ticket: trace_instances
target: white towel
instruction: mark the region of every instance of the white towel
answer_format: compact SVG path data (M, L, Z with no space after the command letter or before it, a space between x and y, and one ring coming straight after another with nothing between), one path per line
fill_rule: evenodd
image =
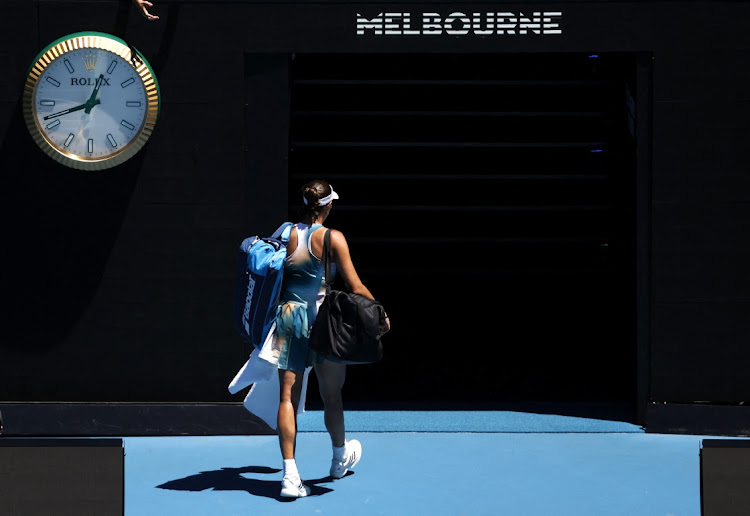
M251 385L252 386L243 403L246 409L264 421L271 429L276 429L280 395L280 390L278 376L278 364L264 358L273 355L269 353L264 353L261 359L261 351L254 349L248 360L238 372L228 386L229 393L234 394ZM311 366L304 371L302 388L298 410L298 415L304 412L308 378ZM274 322L262 349L272 346L275 333L275 324Z

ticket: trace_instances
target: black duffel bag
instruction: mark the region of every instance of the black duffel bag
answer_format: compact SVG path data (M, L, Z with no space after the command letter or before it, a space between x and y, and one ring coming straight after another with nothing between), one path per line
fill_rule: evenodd
M384 355L381 340L386 321L384 308L378 301L356 294L330 289L330 229L327 229L324 238L323 256L325 268L326 296L320 307L310 333L309 344L310 348L329 360L349 364L361 364L379 362Z

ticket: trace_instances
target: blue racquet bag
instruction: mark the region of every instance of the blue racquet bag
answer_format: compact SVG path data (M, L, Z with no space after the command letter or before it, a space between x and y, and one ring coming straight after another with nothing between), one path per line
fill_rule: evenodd
M240 245L238 255L238 269L234 292L233 323L242 336L257 348L262 346L274 322L282 288L284 262L287 254L286 248L293 224L288 222L281 225L271 237L261 238L254 236L244 239Z

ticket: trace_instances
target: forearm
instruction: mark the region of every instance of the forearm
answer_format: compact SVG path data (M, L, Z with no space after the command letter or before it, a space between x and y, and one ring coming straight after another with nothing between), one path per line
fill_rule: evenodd
M352 293L356 294L361 295L369 299L375 299L374 297L364 284L360 283L357 285L353 285L349 288Z

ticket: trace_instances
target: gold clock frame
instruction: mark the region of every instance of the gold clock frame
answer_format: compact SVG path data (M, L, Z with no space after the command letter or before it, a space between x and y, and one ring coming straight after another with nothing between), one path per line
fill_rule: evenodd
M28 72L23 95L23 112L27 128L37 145L49 156L56 161L71 168L90 171L107 169L119 165L134 156L145 144L153 132L159 114L161 97L158 82L150 65L141 53L131 47L121 39L108 34L96 32L81 32L65 36L53 42L38 55ZM108 51L122 58L134 68L143 84L146 92L146 114L143 124L138 131L137 136L116 153L104 158L86 158L58 149L45 135L35 115L34 97L39 79L46 68L54 61L68 52L88 48Z

